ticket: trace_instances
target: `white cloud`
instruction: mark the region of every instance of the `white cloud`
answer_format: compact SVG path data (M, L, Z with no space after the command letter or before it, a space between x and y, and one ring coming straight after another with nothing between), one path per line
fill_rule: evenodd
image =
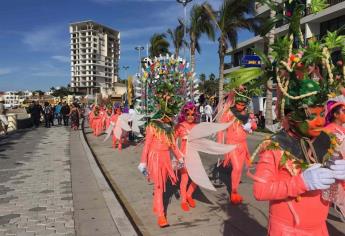
M65 63L70 62L70 58L66 56L59 55L55 55L51 57L51 58L60 62Z
M53 26L40 29L31 31L24 34L24 36L22 40L24 44L26 44L31 50L36 51L59 51L64 50L69 47L67 46L69 45L67 32L68 28L67 25L61 25L57 26Z
M0 68L0 76L10 74L15 70L12 68Z

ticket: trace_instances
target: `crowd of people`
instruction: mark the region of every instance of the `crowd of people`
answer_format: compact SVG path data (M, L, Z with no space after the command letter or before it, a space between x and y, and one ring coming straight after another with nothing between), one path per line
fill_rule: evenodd
M41 121L43 121L46 128L50 128L55 125L62 125L62 121L64 126L69 126L70 123L72 129L77 130L80 124L80 120L82 112L79 103L75 102L69 105L67 102L60 102L56 105L53 105L48 102L46 102L42 105L36 101L32 101L31 105L28 107L27 112L30 114L33 126L37 128L40 126Z

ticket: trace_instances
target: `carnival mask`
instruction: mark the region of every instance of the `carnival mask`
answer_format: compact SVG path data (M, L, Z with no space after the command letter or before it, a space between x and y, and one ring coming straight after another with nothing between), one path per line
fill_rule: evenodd
M121 109L120 108L116 108L115 111L116 114L120 115L121 113Z
M240 112L244 111L246 107L246 104L243 102L236 102L235 105L236 110Z
M304 121L302 120L298 121L294 120L293 125L297 132L301 134L303 136L309 137L311 138L319 136L324 125L325 125L324 108L324 107L319 106L317 107L309 107L305 109L306 116Z
M185 111L184 111L186 115L186 121L189 123L193 123L195 118L195 107L191 108L193 109L185 109Z

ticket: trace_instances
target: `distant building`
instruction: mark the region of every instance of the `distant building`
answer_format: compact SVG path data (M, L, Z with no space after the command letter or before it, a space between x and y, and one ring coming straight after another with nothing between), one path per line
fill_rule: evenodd
M20 95L19 97L18 92L12 91L6 91L3 96L5 101L5 104L4 104L6 108L10 108L19 107L20 105Z
M311 0L304 1L305 7L304 17L301 20L301 29L306 40L313 39L319 40L320 39L327 34L327 31L333 31L338 29L345 24L345 0L327 0L328 7L316 14L311 14L310 7ZM239 68L240 68L242 59L245 55L253 55L254 53L253 48L258 49L266 53L268 50L268 46L263 37L256 35L255 36L245 41L238 43L237 48L230 48L226 53L231 56L231 62L226 64L224 73L226 74ZM255 4L256 12L256 16L260 16L264 18L270 18L270 10L266 5L256 2ZM288 30L287 22L281 20L276 25L274 32L275 37L280 37L286 35ZM279 0L275 1L285 5L282 10L285 15L291 15L293 10L294 9L288 9L292 6L287 5L287 1ZM336 59L340 57L340 53L333 53L332 58Z
M112 85L117 82L119 70L120 46L120 34L118 31L92 21L84 21L70 24L71 48L71 89L75 92L92 95L96 93L100 93L102 88L107 89L112 88Z

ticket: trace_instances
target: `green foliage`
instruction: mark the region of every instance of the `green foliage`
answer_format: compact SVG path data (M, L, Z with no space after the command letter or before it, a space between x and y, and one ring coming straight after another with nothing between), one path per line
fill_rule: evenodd
M324 40L324 45L330 49L339 48L340 48L344 47L345 43L345 36L341 35L338 35L338 31L331 32L327 31L327 35L324 37L323 42Z
M174 46L175 50L175 56L177 57L179 53L178 53L180 49L183 45L184 43L185 45L187 44L184 40L184 25L182 21L182 20L179 19L179 25L175 26L177 27L173 29L168 29L167 32L170 37L171 40Z
M273 44L271 46L272 50L273 48L272 55L276 61L281 62L279 61L284 60L288 58L289 54L288 48L290 47L291 43L292 43L287 35L286 36L277 38Z
M150 47L149 49L150 57L153 57L161 55L166 55L168 52L169 54L169 45L170 45L166 38L166 35L164 34L159 34L155 33L150 39Z
M69 91L68 88L64 87L59 88L61 89L54 90L54 93L53 91L52 96L57 97L61 97L61 98L72 94L73 93Z
M225 89L229 91L235 88L237 88L241 85L243 85L249 82L262 76L263 72L264 71L260 68L254 67L250 68L242 68L225 75L225 78L229 79L227 81L227 83Z
M321 63L323 57L322 53L322 49L321 45L319 41L309 41L307 46L304 51L304 54L302 58L302 62L307 65Z
M311 12L314 14L318 13L319 12L328 7L329 4L327 4L327 0L311 0L310 7Z

